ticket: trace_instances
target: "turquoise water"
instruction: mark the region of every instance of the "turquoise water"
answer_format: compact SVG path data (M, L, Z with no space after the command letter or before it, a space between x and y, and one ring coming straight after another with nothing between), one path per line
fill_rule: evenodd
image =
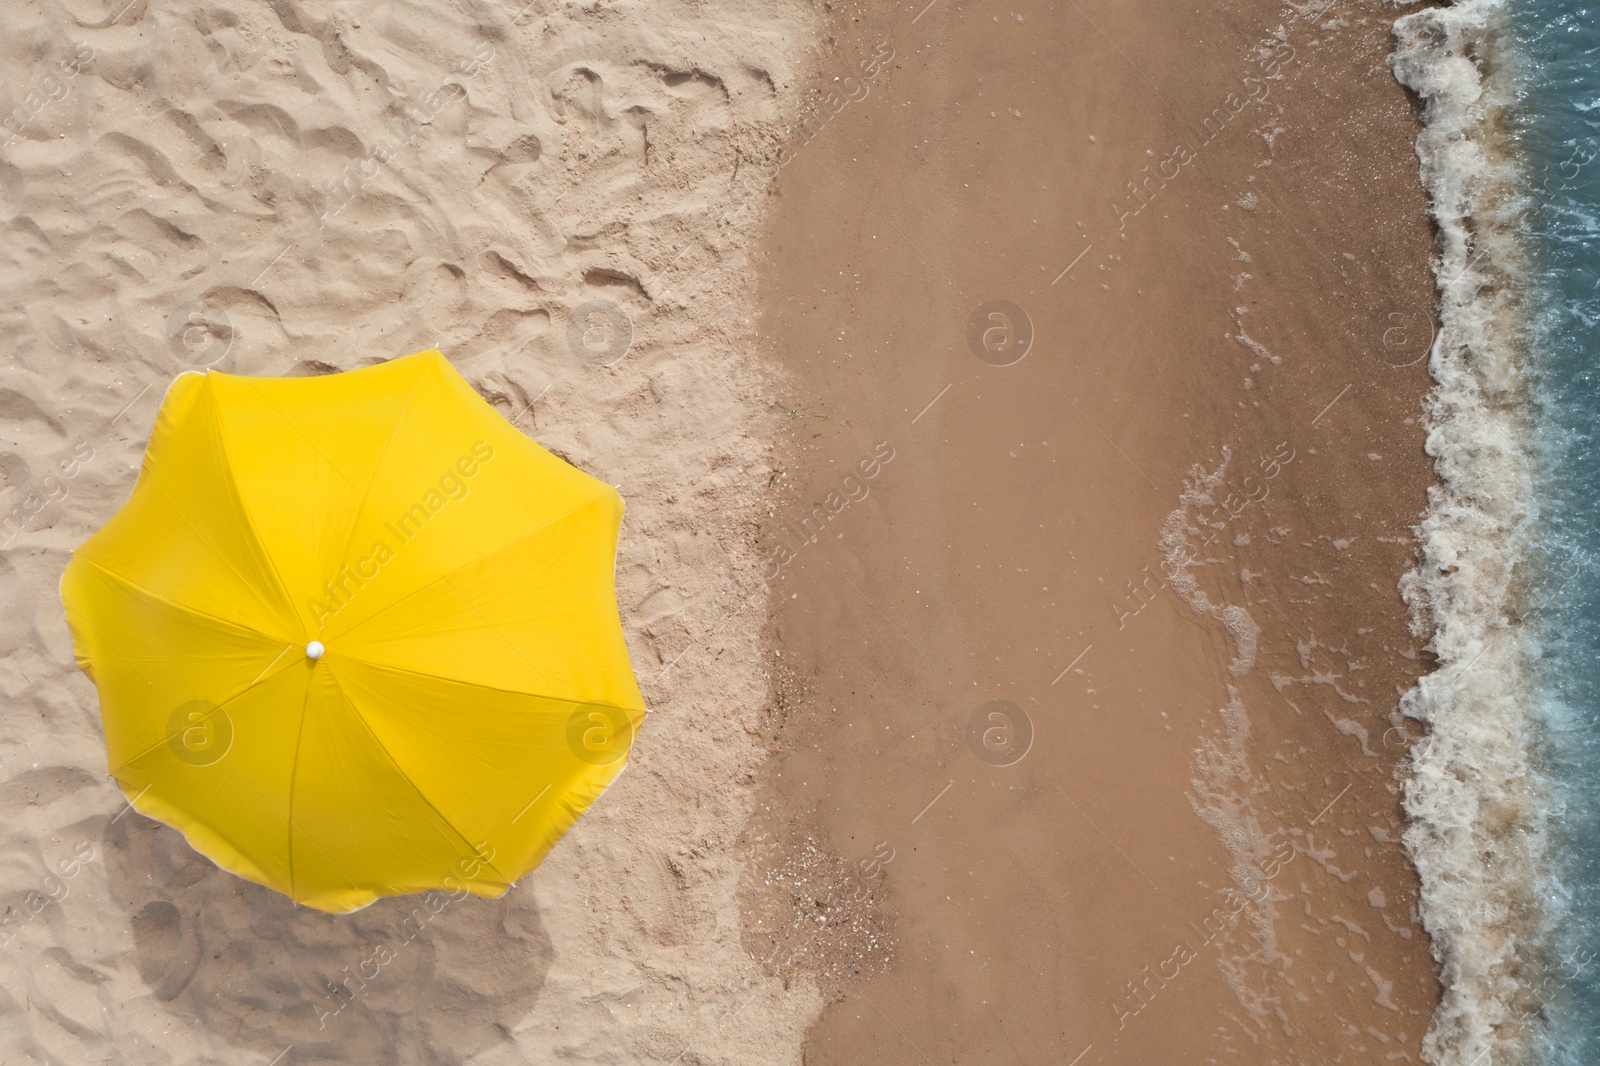
M1445 988L1424 1044L1424 1059L1439 1066L1590 1066L1600 1062L1600 446L1600 17L1576 0L1459 0L1449 6L1417 9L1397 20L1393 70L1424 104L1417 151L1438 234L1439 332L1428 364L1436 385L1426 405L1427 445L1440 478L1419 528L1419 563L1401 585L1440 665L1401 700L1405 713L1427 724L1427 742L1415 748L1406 784L1407 846L1422 880L1421 911Z
M1532 189L1520 236L1527 257L1528 357L1534 493L1536 503L1532 629L1537 693L1533 705L1541 722L1552 802L1550 819L1556 966L1535 988L1543 1017L1533 1024L1543 1063L1591 1066L1600 1061L1600 593L1600 328L1600 10L1567 0L1510 0L1504 29L1515 64L1512 144Z
M1522 229L1530 332L1528 347L1534 494L1539 511L1534 524L1534 681L1539 692L1534 701L1544 732L1552 808L1550 839L1555 878L1555 969L1539 982L1539 1061L1572 1065L1600 1063L1600 594L1600 407L1600 80L1600 12L1570 0L1515 0L1507 6L1507 35L1515 61L1517 100L1511 110L1513 141L1532 190Z

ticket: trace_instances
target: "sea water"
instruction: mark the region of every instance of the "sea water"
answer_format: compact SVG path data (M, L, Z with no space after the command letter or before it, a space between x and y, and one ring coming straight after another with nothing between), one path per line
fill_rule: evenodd
M1516 100L1507 110L1507 138L1529 191L1518 234L1526 256L1524 275L1532 479L1537 511L1532 530L1534 582L1529 624L1533 656L1534 707L1543 742L1543 775L1550 798L1551 958L1535 990L1540 1009L1535 1061L1563 1066L1600 1063L1600 271L1600 9L1570 0L1515 0L1506 6L1502 34Z
M1572 0L1466 0L1451 7L1407 15L1396 24L1395 73L1426 105L1418 153L1439 231L1440 332L1429 363L1437 384L1427 410L1428 445L1442 479L1420 529L1421 563L1402 584L1419 628L1432 632L1439 665L1402 703L1429 727L1415 747L1406 800L1413 822L1406 837L1423 882L1422 914L1440 962L1446 992L1424 1047L1429 1060L1453 1066L1517 1063L1600 1064L1600 440L1600 10Z

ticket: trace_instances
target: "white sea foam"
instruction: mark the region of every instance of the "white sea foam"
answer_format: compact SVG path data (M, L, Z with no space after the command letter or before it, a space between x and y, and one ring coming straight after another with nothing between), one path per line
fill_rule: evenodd
M1228 671L1234 677L1242 676L1255 666L1260 628L1246 609L1240 606L1215 604L1200 586L1192 568L1198 563L1193 554L1194 548L1188 534L1200 532L1189 515L1189 509L1216 505L1211 493L1221 485L1231 458L1231 449L1223 447L1221 462L1215 470L1207 474L1199 465L1191 469L1180 497L1180 506L1165 519L1158 543L1164 558L1163 567L1171 580L1175 591L1198 616L1214 618L1221 622L1232 643L1234 655Z
M1251 722L1240 692L1230 683L1228 703L1217 711L1222 727L1212 736L1202 737L1193 754L1189 801L1194 812L1213 830L1231 858L1230 878L1247 899L1240 928L1223 934L1217 965L1244 1010L1256 1024L1285 1021L1276 997L1256 988L1249 978L1252 968L1267 967L1284 960L1276 939L1277 894L1257 895L1260 868L1275 847L1256 815L1252 798L1262 787L1246 758ZM1233 657L1228 673L1238 678L1255 666L1260 627L1244 607L1216 603L1200 585L1196 570L1213 562L1199 558L1203 533L1197 513L1217 505L1213 495L1222 485L1233 453L1224 446L1220 463L1209 472L1196 463L1186 475L1178 506L1164 521L1158 544L1172 588L1196 615L1218 622L1232 641Z
M1529 989L1541 970L1550 924L1545 883L1548 853L1546 790L1536 770L1528 648L1517 624L1533 516L1517 279L1522 276L1516 241L1522 187L1515 164L1496 138L1504 98L1497 88L1504 58L1494 51L1501 0L1464 0L1453 7L1422 10L1397 20L1393 73L1424 101L1424 127L1416 146L1438 231L1437 274L1441 325L1429 363L1436 385L1427 402L1427 448L1440 478L1418 531L1422 558L1401 583L1418 634L1429 633L1439 666L1400 701L1405 713L1428 724L1431 735L1415 746L1405 802L1412 821L1404 839L1422 879L1422 913L1446 988L1423 1049L1427 1061L1445 1066L1526 1061L1528 1031L1515 1020L1531 1005Z

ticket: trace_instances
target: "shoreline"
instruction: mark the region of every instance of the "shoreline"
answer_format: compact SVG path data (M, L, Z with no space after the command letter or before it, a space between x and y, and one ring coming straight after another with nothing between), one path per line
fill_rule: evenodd
M1434 1061L1456 1065L1489 1055L1528 1062L1537 1034L1525 1022L1543 1008L1536 991L1555 969L1555 917L1563 894L1552 865L1553 792L1539 749L1550 744L1534 714L1538 636L1529 632L1536 513L1527 375L1530 371L1523 205L1532 186L1505 140L1517 73L1500 0L1469 0L1451 7L1421 11L1397 21L1396 75L1426 102L1418 150L1440 238L1436 273L1441 307L1441 331L1430 366L1438 385L1428 400L1428 448L1442 478L1423 524L1420 564L1402 584L1417 629L1427 628L1440 665L1403 699L1404 712L1430 730L1406 784L1407 841L1423 880L1422 911L1442 967L1446 991L1426 1045Z
M1452 1064L1528 1054L1536 1014L1581 953L1557 951L1553 782L1540 780L1534 654L1525 638L1536 500L1523 405L1515 162L1505 119L1513 59L1492 53L1495 0L1411 11L1360 1L1229 0L1200 12L1144 4L831 6L755 0L732 18L664 0L570 10L518 2L474 20L415 8L205 18L188 8L131 8L93 25L25 4L7 62L22 96L5 121L0 202L17 248L1 278L12 336L3 553L14 591L6 632L15 713L0 746L13 900L0 979L17 1010L2 1045L16 1056L331 1056L833 1063L891 1060L1301 1062L1395 1059ZM651 713L624 775L522 883L495 900L436 893L325 916L222 872L108 786L98 710L53 595L65 558L127 498L165 381L184 371L322 375L438 346L508 421L628 500L615 577L626 637ZM336 614L387 559L372 553L336 574L313 611Z
M1270 1060L1420 1050L1440 991L1416 908L1417 878L1401 842L1406 738L1398 699L1429 667L1398 591L1433 474L1422 450L1433 240L1415 164L1416 113L1387 68L1389 23L1347 4L1317 10L1241 2L1209 15L1174 15L1153 34L1148 12L1013 10L1005 20L950 10L837 13L834 68L888 40L896 55L865 98L851 99L783 170L760 265L764 331L790 379L781 480L760 534L775 606L767 637L775 670L762 736L780 752L750 838L764 838L745 879L747 951L798 943L775 972L820 983L829 1005L807 1040L807 1062L858 1062L908 1040L925 1058L980 1053L1081 1061ZM881 440L896 452L865 496L818 520L842 471ZM892 851L859 896L800 893ZM1056 73L1031 85L992 57L1052 55ZM1173 99L1220 102L1200 146ZM774 886L761 883L796 853L823 855ZM1227 44L1167 62L1178 40ZM1293 876L1261 876L1290 847ZM829 926L835 895L857 907Z

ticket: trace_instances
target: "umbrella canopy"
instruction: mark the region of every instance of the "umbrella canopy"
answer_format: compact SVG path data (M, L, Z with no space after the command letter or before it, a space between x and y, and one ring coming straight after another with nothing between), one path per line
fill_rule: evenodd
M98 687L111 773L136 810L172 825L217 865L320 910L342 913L386 896L439 888L494 897L533 868L620 771L644 711L621 631L614 589L614 559L623 508L619 493L527 440L480 398L436 350L351 372L317 378L257 379L210 372L180 376L162 405L132 498L68 563L61 589L79 664Z

